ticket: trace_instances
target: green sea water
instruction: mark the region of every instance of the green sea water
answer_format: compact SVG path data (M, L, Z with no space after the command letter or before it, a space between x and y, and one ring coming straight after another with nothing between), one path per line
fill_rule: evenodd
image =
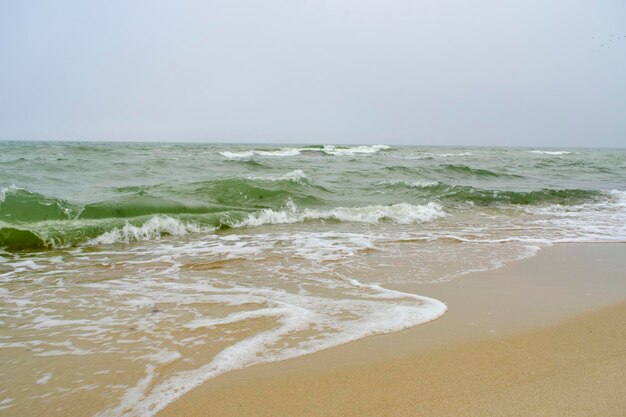
M155 216L167 216L180 222L178 230L153 230L143 238L210 228L224 229L260 224L263 211L284 214L282 220L266 215L267 223L330 222L412 223L408 206L402 214L400 204L415 206L414 215L419 217L420 208L432 202L440 210L453 216L475 211L487 212L495 208L548 207L552 205L571 207L594 203L615 203L626 187L626 150L490 148L447 148L368 146L285 146L170 144L42 143L3 142L0 147L0 246L10 250L33 249L82 244L128 224L139 227ZM142 239L140 235L124 235L121 240ZM622 236L623 230L616 230L606 238Z

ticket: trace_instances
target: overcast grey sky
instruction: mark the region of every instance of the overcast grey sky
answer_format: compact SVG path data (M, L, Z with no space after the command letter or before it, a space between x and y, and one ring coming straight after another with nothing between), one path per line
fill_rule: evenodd
M57 140L353 143L562 146L626 146L626 1L464 0L338 0L110 1L49 1L8 0L0 2L0 140Z

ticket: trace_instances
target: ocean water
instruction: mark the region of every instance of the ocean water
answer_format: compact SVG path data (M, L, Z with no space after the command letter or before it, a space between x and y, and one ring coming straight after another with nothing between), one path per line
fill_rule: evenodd
M450 281L473 271L492 269L536 253L540 248L559 242L626 242L626 150L501 148L403 147L391 146L44 143L0 142L0 414L8 416L38 415L79 416L150 416L200 383L229 370L303 355L370 335L396 331L435 319L447 311L443 301L393 290L394 284Z

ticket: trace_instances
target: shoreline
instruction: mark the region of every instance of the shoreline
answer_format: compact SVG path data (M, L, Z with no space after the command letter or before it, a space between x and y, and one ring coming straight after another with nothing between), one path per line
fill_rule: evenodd
M448 304L448 312L435 321L395 333L373 336L301 357L229 372L208 381L167 406L157 416L218 416L343 415L347 416L392 415L523 415L531 410L533 415L614 415L626 409L626 401L620 402L626 387L626 329L619 325L626 316L626 279L621 278L626 267L625 243L558 244L543 249L535 256L489 271L472 273L447 283L402 285L388 287L438 299Z

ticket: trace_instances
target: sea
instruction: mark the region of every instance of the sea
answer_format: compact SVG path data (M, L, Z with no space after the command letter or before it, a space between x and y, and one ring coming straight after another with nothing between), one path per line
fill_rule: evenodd
M585 149L360 145L280 145L41 142L0 142L0 415L150 417L191 389L221 374L248 366L301 356L372 335L394 332L433 320L446 313L445 301L394 289L398 284L441 283L461 279L470 272L490 270L534 255L543 248L561 242L626 242L626 149Z

